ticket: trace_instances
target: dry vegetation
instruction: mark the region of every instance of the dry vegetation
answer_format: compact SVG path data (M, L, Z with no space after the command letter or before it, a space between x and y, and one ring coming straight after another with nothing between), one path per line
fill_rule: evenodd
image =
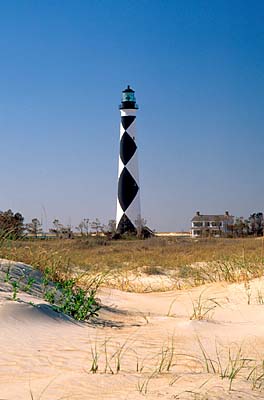
M82 285L86 284L86 288L97 282L96 277L105 276L105 285L129 291L142 292L196 286L209 282L243 282L239 285L214 284L204 287L166 293L139 294L123 293L102 289L100 295L103 305L98 320L75 330L75 325L62 325L63 333L68 332L63 341L54 347L52 335L49 348L47 344L48 331L43 337L43 346L39 363L43 363L43 353L52 360L55 373L53 380L47 375L48 385L30 390L30 398L54 398L48 392L55 381L68 370L69 374L76 374L78 383L81 370L84 389L94 390L96 381L107 394L110 386L123 395L110 398L138 398L213 399L264 399L263 320L262 306L264 302L263 287L264 259L263 254L264 238L227 239L154 238L142 241L136 240L112 241L102 237L90 237L86 239L2 241L0 248L0 257L23 262L43 271L48 270L58 281L78 275ZM29 329L38 329L34 319ZM62 375L60 360L64 353ZM21 294L22 302L17 307L26 306ZM18 353L12 349L11 359ZM159 286L153 287L153 282L160 282ZM19 352L19 363L24 359ZM256 277L263 277L254 281L249 281ZM109 398L102 393L100 398ZM74 364L72 360L72 350L74 355ZM172 285L166 286L168 280ZM93 392L90 398L95 398Z
M138 240L111 241L102 237L91 237L86 239L60 240L42 240L2 241L0 248L0 257L23 262L31 265L42 270L49 268L53 273L55 277L63 275L68 277L72 274L81 273L83 277L98 274L107 274L109 285L130 291L143 291L162 290L195 286L208 282L223 280L230 282L247 281L252 278L262 276L264 265L264 243L263 238L231 239L204 239L196 240L188 238L152 238L144 241ZM172 284L163 283L157 287L152 287L150 281L144 284L143 274L145 278L155 275L155 279L159 276L168 278ZM140 276L141 288L135 279ZM136 284L130 284L134 280Z

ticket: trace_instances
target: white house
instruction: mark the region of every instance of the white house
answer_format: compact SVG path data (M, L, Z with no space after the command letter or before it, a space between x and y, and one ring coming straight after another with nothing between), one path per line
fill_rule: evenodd
M222 215L207 215L201 214L198 210L196 214L191 221L192 224L191 229L191 233L192 237L211 236L219 237L220 236L224 236L230 232L232 232L232 227L234 223L234 217L227 211Z

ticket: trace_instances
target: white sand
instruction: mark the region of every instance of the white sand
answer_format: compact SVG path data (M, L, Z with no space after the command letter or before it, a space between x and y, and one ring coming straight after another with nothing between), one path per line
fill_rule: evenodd
M264 399L264 393L252 389L252 384L240 375L233 381L232 392L228 392L229 380L220 378L218 374L207 374L203 366L198 337L212 358L216 359L216 345L224 364L229 348L237 349L241 344L243 356L260 360L264 358L264 305L258 304L257 298L262 289L264 297L264 281L255 280L250 283L251 305L247 304L248 298L244 285L214 284L193 289L160 293L129 293L111 289L103 289L99 295L104 305L99 318L93 323L78 323L51 310L40 297L19 293L20 302L11 301L10 286L5 283L0 286L0 399L16 400L99 399L191 399ZM192 301L198 298L202 291L204 299L215 298L219 305L210 313L208 321L189 320L192 313ZM155 373L164 354L168 345L167 361L171 353L171 342L173 336L174 354L171 368L167 373L165 361L163 373ZM95 374L90 373L92 363L91 349L99 355L98 363L99 369ZM38 307L23 303L33 301ZM120 370L117 374L118 360L120 358ZM139 390L144 383L142 392Z

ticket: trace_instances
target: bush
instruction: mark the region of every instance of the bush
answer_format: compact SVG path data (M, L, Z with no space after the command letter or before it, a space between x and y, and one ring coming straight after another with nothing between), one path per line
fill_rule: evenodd
M79 321L82 321L94 316L98 316L98 312L100 308L100 303L95 299L96 291L97 290L93 289L87 291L77 286L74 279L70 279L65 281L61 283L56 283L56 288L58 289L58 293L55 293L53 289L47 291L45 295L45 299L53 305L53 309L59 312L62 312L66 314Z
M8 209L10 210L4 211L6 212L0 211L0 234L1 238L5 238L16 239L20 238L23 236L24 228L23 222L24 220L23 216L19 213L14 214L12 210Z

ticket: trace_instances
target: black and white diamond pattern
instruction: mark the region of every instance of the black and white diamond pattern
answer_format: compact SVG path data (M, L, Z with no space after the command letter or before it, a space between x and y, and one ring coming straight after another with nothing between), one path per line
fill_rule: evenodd
M116 224L117 222L117 230L122 232L135 230L135 222L140 216L139 184L138 173L137 148L136 141L136 128L135 124L136 116L136 110L130 109L123 109L121 112L120 137L120 152L119 163L118 186L117 213Z
M120 157L124 165L126 165L132 157L134 154L137 148L135 142L127 132L125 131L123 135L122 136L120 143Z
M131 204L134 199L135 198L139 188L135 180L130 173L126 167L124 168L123 168L122 172L119 178L118 187L118 199L123 211L126 211Z

